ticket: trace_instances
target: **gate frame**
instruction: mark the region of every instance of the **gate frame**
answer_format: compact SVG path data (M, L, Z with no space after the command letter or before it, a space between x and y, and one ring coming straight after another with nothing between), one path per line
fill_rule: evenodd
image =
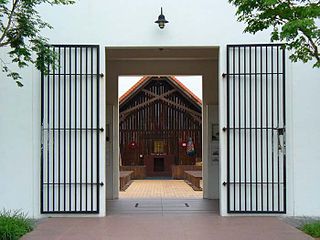
M224 102L226 105L226 109L224 113L226 116L225 120L226 124L222 130L225 134L225 144L220 146L226 146L225 152L226 162L226 167L225 165L226 173L226 181L223 181L222 186L227 186L226 193L226 211L227 215L234 214L238 215L243 214L247 215L250 214L258 215L265 214L269 215L272 214L287 214L288 205L292 205L288 202L287 194L288 196L288 177L287 156L289 151L287 149L287 143L291 141L287 138L288 128L287 117L288 113L287 108L287 96L288 92L292 93L287 90L287 71L287 61L285 45L280 43L259 43L255 44L230 44L226 45L226 70L228 71L221 76L226 79L224 87L223 95L225 96ZM229 65L230 58L230 54L229 49L232 48L237 48L235 47L247 49L245 48L260 47L262 50L262 47L268 48L269 47L277 47L280 49L279 54L281 58L281 63L283 70L283 79L280 83L282 86L282 101L283 102L279 101L283 108L280 113L283 117L283 130L284 134L278 134L283 135L283 139L284 151L282 155L283 157L283 169L281 169L283 176L284 183L283 184L283 199L279 205L283 204L283 210L279 211L265 210L260 211L246 210L230 210L230 151L230 140L229 136L230 132L230 115L229 90L229 81L230 63ZM292 193L290 190L290 196ZM221 110L223 108L220 106ZM276 129L279 131L280 129ZM224 215L223 213L220 215Z
M78 75L77 73L73 74L71 72L62 74L59 69L57 74L54 69L52 74L46 74L42 70L41 75L41 120L41 139L40 144L41 142L40 150L41 148L40 161L40 214L76 214L74 215L82 214L100 214L100 186L103 186L103 182L101 182L100 175L100 170L101 152L100 154L101 137L100 132L103 132L103 128L100 127L101 119L100 120L101 104L101 93L100 95L101 87L100 78L104 76L100 74L101 62L100 45L90 44L51 44L46 47L51 48L55 51L55 48L62 49L74 49L81 48L79 49L85 48L86 50L91 49L91 67L94 67L89 75L93 78L92 81L96 81L96 101L95 99L96 104L95 108L97 112L96 113L96 128L85 128L91 132L96 131L96 137L97 145L95 146L96 150L96 157L95 161L96 167L96 182L91 184L91 186L96 185L96 207L93 211L93 206L91 201L91 206L92 210L57 210L44 210L44 190L43 190L45 182L43 177L44 165L44 149L43 134L45 130L43 121L44 115L44 83L46 77L47 79L52 75L54 80L54 77L58 75L61 82L63 80L59 76L67 76ZM93 66L93 58L96 58L96 66ZM94 193L91 193L91 200L92 202ZM77 54L75 54L74 60L77 61ZM90 61L85 63L90 65ZM48 132L51 128L49 124ZM57 184L61 185L60 180ZM84 75L81 72L80 77ZM96 52L92 53L95 48ZM95 68L96 74L93 73ZM59 64L60 62L60 55L59 57ZM55 200L54 195L53 196L53 200ZM77 69L75 66L75 72ZM94 75L96 79L93 79ZM79 183L83 185L83 182ZM91 97L92 101L94 99ZM92 105L93 108L93 102Z

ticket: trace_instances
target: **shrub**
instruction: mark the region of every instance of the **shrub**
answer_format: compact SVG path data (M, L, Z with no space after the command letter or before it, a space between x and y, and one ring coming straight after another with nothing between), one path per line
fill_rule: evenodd
M32 230L34 225L33 221L27 218L26 214L23 213L19 210L15 211L3 210L0 213L0 240L17 240L21 238L24 235Z
M302 231L311 236L315 238L319 238L320 236L320 221L315 221L317 222L307 223L309 224L304 224L301 228Z

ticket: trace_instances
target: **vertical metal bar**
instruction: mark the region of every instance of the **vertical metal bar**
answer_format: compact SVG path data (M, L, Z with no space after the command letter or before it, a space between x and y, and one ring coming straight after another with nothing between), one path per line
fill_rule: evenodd
M280 114L279 103L280 105L279 86L279 66L279 45L277 48L277 126L279 129L280 125L280 117L279 119ZM280 198L281 200L280 193L280 161L279 150L278 148L277 155L277 168L278 174L277 178L278 190L278 211L280 211ZM277 132L277 146L279 146L279 138L278 136L279 132Z
M97 67L96 71L97 85L97 116L96 114L97 120L97 127L98 130L99 129L100 125L100 84L99 71L100 73L100 51L99 46L96 47L97 55ZM97 130L97 140L96 138L97 144L96 142L97 146L96 145L97 151L97 175L96 180L97 186L97 204L96 209L98 213L100 209L100 203L99 205L100 198L99 200L100 193L100 189L98 184L100 180L100 169L99 164L100 157L99 159L100 149L100 132Z
M93 211L93 164L94 166L93 157L93 127L94 129L93 122L93 113L94 115L93 108L94 110L93 101L93 96L94 92L93 91L94 85L93 80L94 82L93 75L93 49L91 46L91 69L90 67L91 73L91 95L90 93L91 101L91 137L91 211Z
M260 138L261 144L260 142L261 148L260 156L261 158L261 181L261 211L264 211L264 196L263 192L264 188L263 181L263 53L262 46L260 46L260 87L260 95L261 93L260 100L260 116L260 134L261 134Z
M86 47L86 124L85 128L86 136L86 145L85 149L86 153L86 168L85 166L86 172L85 176L86 180L86 195L85 208L87 212L88 210L88 47Z
M230 80L231 82L230 75L230 51L231 47L229 46L227 46L227 211L230 212Z
M45 102L45 95L44 97L45 92L44 87L45 89L44 82L44 71L41 71L41 160L40 165L41 169L40 174L41 183L40 188L40 199L41 203L40 210L42 214L44 211L44 144L45 146L44 139L44 128Z
M67 142L66 135L66 129L67 125L66 116L67 115L66 110L66 73L66 47L64 47L64 74L63 72L64 80L64 114L63 112L64 120L64 127L63 132L64 138L63 143L64 141L64 182L63 180L64 188L64 211L66 211L66 180L67 182L66 175L66 163L67 159L66 152L67 154L66 147L66 140Z
M257 111L258 105L258 89L257 84L258 82L257 77L258 79L257 67L258 63L257 62L257 52L258 50L256 46L255 47L255 65L254 63L255 69L255 112L254 110L255 116L255 174L256 198L256 211L258 211L258 109Z
M60 132L61 126L61 66L61 47L58 47L58 100L58 130L59 128L58 133L58 165L58 211L61 211L61 185L60 187L61 181L61 130Z
M274 181L274 48L272 45L271 52L271 125L272 133L271 131L272 144L271 149L272 147L272 211L274 211L275 196Z
M269 115L268 106L269 108L268 99L268 92L269 94L268 87L268 77L269 79L268 70L268 48L266 45L266 64L265 62L266 68L266 74L265 72L266 78L266 175L267 173L266 178L267 196L267 211L269 211L269 145L268 140L269 142L269 133L268 135L269 129L269 124L268 126L269 120L268 122Z
M83 130L82 132L83 124L83 118L82 120L83 112L83 86L82 71L83 71L82 67L83 61L82 63L83 57L83 50L81 46L80 49L80 90L80 124L79 129L80 127L80 134L79 132L80 138L80 185L80 205L79 207L81 212L82 210L82 194L83 190L82 179L82 171L83 165L82 167L83 161L83 151L82 147L83 143Z
M235 108L236 104L235 99L236 95L235 90L235 81L236 83L235 76L235 47L233 47L233 149L234 147L233 154L233 190L234 194L233 198L233 211L237 210L236 209L236 188L235 186L236 182L235 178L236 174L236 150L235 145L236 147L235 134L235 127L236 129L235 123L236 117Z
M238 108L239 106L238 113L239 113L238 116L239 136L239 144L238 148L239 158L239 178L238 176L239 182L239 211L243 210L242 209L242 190L241 177L242 173L241 164L242 164L241 159L242 161L241 154L242 154L241 147L241 70L240 72L241 66L241 47L238 47L238 95L239 93L238 100Z
M243 78L244 84L244 189L245 207L245 211L247 211L247 88L246 80L247 82L246 66L246 46L244 46L244 80Z
M286 185L287 187L286 180L286 90L286 85L285 80L286 82L286 76L285 65L286 57L285 48L283 48L282 51L283 52L282 59L282 66L283 64L282 71L283 76L282 78L283 84L282 88L283 94L282 98L283 100L283 113L282 111L283 117L283 126L284 130L283 137L283 180L284 187L283 185L283 203L284 207L283 211L286 212Z
M49 76L50 71L50 67L48 64L47 87L48 85L47 92L47 114L47 132L48 136L47 143L47 184L46 182L47 188L47 211L50 211L50 189L50 184L49 186L50 180L50 74Z
M72 71L71 73L72 65L72 49L73 48L69 47L69 211L72 211L72 130L71 132L72 126Z
M253 211L253 197L252 195L253 191L252 186L252 155L253 155L252 148L252 48L250 45L249 50L249 55L250 53L249 60L249 74L250 78L249 85L250 87L249 92L250 104L249 109L250 119L249 123L250 129L250 145L249 143L250 149L250 211Z
M53 93L52 94L52 211L56 210L55 209L55 111L56 113L55 104L55 96L56 92L55 76L55 64L53 64L52 71L53 71L52 76L52 89ZM54 53L55 52L55 48L53 47L52 49Z
M74 72L74 76L75 98L74 96L75 100L74 119L74 129L75 127L74 136L74 147L75 151L74 168L74 195L75 211L77 211L77 160L78 162L77 155L77 114L77 83L78 79L77 70L77 47L74 47L74 53L75 51L74 60L74 68L75 66Z

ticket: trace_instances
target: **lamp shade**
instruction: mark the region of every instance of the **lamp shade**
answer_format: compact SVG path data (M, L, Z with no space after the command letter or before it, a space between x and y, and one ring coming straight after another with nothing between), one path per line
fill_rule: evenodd
M161 7L161 14L159 16L157 21L154 22L157 23L161 29L163 29L166 23L170 22L166 20L164 14L163 16L163 11Z

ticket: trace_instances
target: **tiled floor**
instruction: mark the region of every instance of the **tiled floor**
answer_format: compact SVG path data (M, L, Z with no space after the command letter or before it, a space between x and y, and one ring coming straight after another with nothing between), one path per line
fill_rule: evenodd
M195 191L186 183L182 180L134 180L128 188L123 192L119 192L120 199L132 199L134 198L145 199L199 199L203 198L203 191Z
M187 183L182 180L171 180L134 180L128 188L124 191L119 193L120 200L107 200L107 214L131 214L135 213L144 214L159 214L161 215L171 213L200 213L198 212L207 213L218 213L218 200L203 200L203 191L194 191Z
M219 206L218 200L196 199L123 199L119 200L107 200L107 215L130 214L157 214L159 215L172 214L206 213L218 214Z

